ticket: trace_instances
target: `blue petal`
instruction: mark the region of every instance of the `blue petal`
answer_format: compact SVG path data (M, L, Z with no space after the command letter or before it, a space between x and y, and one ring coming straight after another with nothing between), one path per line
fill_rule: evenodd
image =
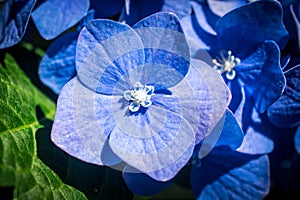
M206 156L211 152L213 148L220 146L225 146L229 147L233 150L237 149L242 143L244 135L232 112L228 109L227 109L223 116L214 128L209 136L206 137L196 150L197 152L199 152L194 155L198 158L202 158Z
M89 6L89 0L67 0L63 1L59 0L47 0L35 9L32 13L32 18L39 32L44 39L48 40L53 39L63 32L77 23L81 18L85 16L88 10Z
M75 60L76 42L78 35L80 31L87 23L93 19L94 15L94 11L90 11L79 23L77 28L77 32L68 32L60 36L50 44L45 54L40 62L39 67L39 76L42 82L53 90L57 95L65 84L76 75Z
M219 139L216 144L216 148L218 146L228 146L233 150L239 147L242 143L244 136L244 134L241 128L232 112L228 109L227 108L226 113L225 120L223 128Z
M80 20L77 26L76 31L79 33L84 26L85 26L91 21L95 18L95 11L93 10L89 10L87 14Z
M242 88L241 81L240 81L236 78L232 80L228 80L228 79L224 77L226 76L224 72L222 75L222 76L229 88L231 92L232 96L232 98L228 107L229 107L230 110L235 113L235 112L239 106L241 102L244 97L243 89Z
M254 107L251 108L253 109L244 109L247 110L244 115L242 115L243 118L247 118L246 123L248 124L243 124L243 129L245 130L245 134L242 145L238 148L238 151L241 152L251 154L263 154L272 152L274 148L274 143L272 139L271 140L270 135L274 134L274 132L279 131L277 127L272 126L269 121L267 121L266 117L258 113ZM242 118L241 122L243 123L245 122ZM244 106L246 107L247 101ZM250 120L249 116L251 116Z
M190 0L182 0L180 1L176 0L164 0L164 3L162 8L161 11L168 12L172 12L176 14L180 19L187 15L191 12L191 9Z
M282 127L290 127L300 125L300 65L299 65L285 72L284 76L285 75L287 83L285 90L282 96L280 96L278 100L268 108L268 116L270 120L274 125Z
M113 153L108 144L108 137L115 124L114 118L111 109L111 97L95 93L82 85L76 76L64 86L58 98L56 113L51 133L51 140L59 147L72 156L73 156L86 162L101 165L112 165L120 162L120 159Z
M280 51L276 44L272 41L266 41L264 44L248 57L243 60L241 64L236 67L236 70L238 74L238 78L243 82L247 91L252 97L254 99L255 105L259 112L263 113L272 103L279 98L283 91L286 83L280 64Z
M113 17L119 14L124 4L124 0L115 0L111 1L103 0L91 0L90 3L90 9L94 9L95 11L95 18L106 18Z
M300 128L299 126L296 132L294 140L295 144L295 148L299 155L300 153Z
M138 35L127 25L109 20L100 19L92 21L80 32L76 48L76 67L79 78L89 88L99 93L106 94L113 94L111 93L122 95L125 90L132 89L132 87L136 82L140 81L143 72L142 68L144 63L144 56L143 45Z
M288 37L288 33L285 28L282 21L282 9L280 3L276 1L256 1L246 5L233 10L222 17L218 22L216 26L216 30L225 50L231 50L234 54L234 55L242 59L259 46L263 42L266 40L274 40L279 46L282 50L284 48L287 42Z
M76 41L78 34L74 32L68 32L58 38L50 45L45 54L40 62L39 67L39 76L42 82L53 90L57 95L61 91L62 87L71 79L76 75L75 63L75 59Z
M235 9L246 4L249 1L243 0L229 0L225 1L221 0L207 0L209 7L212 11L212 12L221 17L230 11Z
M249 155L241 153L224 148L216 149L208 156L201 161L201 166L199 167L192 166L190 178L191 178L191 185L194 196L198 199L247 199L263 199L269 191L270 184L269 173L269 161L267 155Z
M209 135L215 126L219 121L225 112L228 104L231 98L231 95L226 85L220 75L213 69L205 63L199 60L191 59L191 65L189 71L184 80L174 87L169 89L180 101L182 108L181 114L189 123L193 129L196 134L196 144L202 141L205 137Z
M140 171L149 175L153 178L160 181L166 181L174 177L176 174L187 162L192 153L195 140L195 134L186 120L179 115L181 109L180 102L177 98L161 94L155 94L152 99L153 103L146 111L133 114L126 114L128 111L126 107L122 108L122 104L120 101L120 107L113 107L114 118L115 118L117 127L112 130L109 140L109 144L112 149L124 162ZM169 173L161 174L151 174L151 172L167 167L173 163L175 163L174 169ZM162 104L166 102L167 108ZM179 160L184 157L184 160Z
M127 166L126 165L125 172L123 170L123 177L125 182L128 187L135 195L142 196L146 196L153 195L160 192L161 191L167 187L172 183L172 180L164 182L157 181L145 174L137 171L138 172L128 172L126 171L131 171L134 169L127 169L132 167Z
M194 13L183 18L181 21L182 26L187 38L188 43L191 49L192 57L198 59L206 61L210 63L212 59L207 53L208 51L212 55L214 55L216 51L219 51L219 47L218 42L214 28L217 21L220 18L211 12L206 4L202 4L194 2L191 2Z
M130 3L128 8L124 7L121 13L119 20L120 21L130 25L133 25L140 20L146 17L155 13L163 11L164 12L172 12L176 14L179 18L181 18L186 15L190 12L190 1L188 0L183 0L179 1L173 0L158 0L154 1L142 0L130 0Z
M216 35L216 33L214 29L217 22L220 18L220 17L211 12L211 10L208 6L207 4L192 2L191 3L192 7L195 14L196 19L202 29L206 32L212 35Z
M156 90L162 90L174 86L182 80L188 71L190 58L189 49L178 18L174 14L168 13L157 13L145 18L134 25L134 29L141 37L145 50L145 61L143 83L154 85Z
M0 49L6 48L14 45L18 43L22 38L25 32L31 12L34 6L36 1L34 0L15 1L11 0L7 0L3 3L1 3L0 8Z

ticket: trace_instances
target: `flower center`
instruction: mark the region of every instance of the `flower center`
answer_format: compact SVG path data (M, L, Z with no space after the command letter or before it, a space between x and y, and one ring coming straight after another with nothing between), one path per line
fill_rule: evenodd
M152 105L151 97L154 95L154 87L152 86L143 85L139 82L137 82L134 86L133 90L128 90L124 91L124 98L128 101L132 101L129 106L129 111L133 112L137 112L140 108L140 106L144 107L148 107Z
M234 69L235 66L241 63L240 59L235 57L230 50L228 51L221 51L220 53L220 57L216 57L218 58L212 60L212 61L214 64L214 69L216 69L220 74L225 73L226 73L226 78L230 80L233 80L235 77L236 73Z

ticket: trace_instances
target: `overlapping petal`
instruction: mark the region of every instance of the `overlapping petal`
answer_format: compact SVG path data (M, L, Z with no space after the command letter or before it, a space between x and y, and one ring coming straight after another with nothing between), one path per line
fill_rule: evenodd
M235 9L248 3L248 1L246 0L229 0L225 1L219 0L207 0L207 4L208 4L211 11L217 15L221 17L230 11Z
M147 17L135 24L133 28L139 35L144 45L145 57L145 64L143 68L144 74L141 81L147 84L154 85L156 90L161 90L172 87L180 82L189 70L189 60L190 58L189 49L178 18L176 15L162 12L158 15L152 15Z
M136 82L140 81L145 58L142 41L135 31L127 25L112 21L113 20L93 20L80 32L77 43L76 50L76 70L79 77L83 84L84 84L91 89L99 93L111 95L112 93L122 95L125 90L131 89Z
M36 1L35 0L15 1L11 0L8 0L0 2L0 49L6 48L14 45L18 43L22 39L26 29L29 19L31 13Z
M76 75L75 62L75 57L76 41L78 34L74 32L70 32L63 35L53 42L47 50L40 63L39 68L39 76L42 82L53 90L57 95L61 91L62 87L71 79Z
M211 53L211 51L218 51L219 47L216 35L214 28L217 21L219 17L213 14L209 9L207 4L202 4L194 2L191 2L192 9L194 14L188 15L181 19L181 23L184 31L187 38L188 43L191 50L191 56L193 57L210 63L211 59L207 52Z
M56 115L54 121L51 133L51 138L55 144L69 154L77 158L87 162L102 165L111 165L120 162L120 160L111 150L107 143L107 139L111 131L115 126L113 115L111 108L111 98L113 97L98 94L87 88L75 77L64 86L58 98Z
M238 78L243 82L247 91L251 96L254 99L255 105L259 112L264 112L274 101L278 99L283 92L286 84L285 78L282 71L279 60L280 56L280 51L278 47L274 41L265 41L258 49L242 61L236 68Z
M76 42L80 31L86 24L94 18L94 12L90 11L79 23L76 32L68 32L60 36L55 40L51 44L46 51L39 65L39 77L43 83L49 87L58 95L64 85L77 74L75 64Z

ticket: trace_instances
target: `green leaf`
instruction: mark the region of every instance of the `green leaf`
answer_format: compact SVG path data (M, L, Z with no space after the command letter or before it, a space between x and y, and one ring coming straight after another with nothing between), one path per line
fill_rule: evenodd
M55 104L35 87L18 66L12 57L7 53L4 60L0 65L0 186L14 186L14 199L48 199L77 199L86 199L83 193L63 183L59 177L37 157L37 147L35 137L36 131L43 126L38 122L46 119L37 119L37 114L38 110L42 111L45 118L53 120L55 112Z

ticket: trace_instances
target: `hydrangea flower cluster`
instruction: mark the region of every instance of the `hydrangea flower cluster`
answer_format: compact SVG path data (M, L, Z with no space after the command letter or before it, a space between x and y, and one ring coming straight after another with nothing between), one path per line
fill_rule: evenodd
M102 169L111 168L122 174L120 180L135 197L159 195L174 185L187 187L193 199L257 199L272 198L274 188L281 187L282 171L292 169L293 164L300 161L300 3L295 0L284 1L264 0L251 1L241 0L183 0L179 2L172 0L117 0L113 1L73 0L60 1L56 0L25 0L19 1L7 0L0 3L0 49L10 49L22 43L25 32L29 43L36 38L30 38L32 29L37 31L41 40L47 43L43 56L39 62L38 73L40 80L57 95L56 111L49 135L54 145L69 156ZM284 197L289 188L283 188L280 192ZM299 189L299 179L293 188Z
M145 173L154 179L160 181L167 181L173 178L177 173L188 161L193 151L195 144L200 142L209 135L210 131L224 113L230 97L228 90L221 78L204 63L190 59L188 47L178 19L175 15L167 13L158 13L150 16L140 21L131 28L127 25L109 20L92 20L80 33L76 47L76 66L77 76L67 83L60 93L57 105L57 112L52 129L51 137L54 143L70 154L87 162L103 165L114 165L122 161L128 165L123 169L127 171L136 170ZM215 77L213 86L219 89L211 89L205 78L206 72L210 77ZM106 27L110 27L107 32L102 32Z

